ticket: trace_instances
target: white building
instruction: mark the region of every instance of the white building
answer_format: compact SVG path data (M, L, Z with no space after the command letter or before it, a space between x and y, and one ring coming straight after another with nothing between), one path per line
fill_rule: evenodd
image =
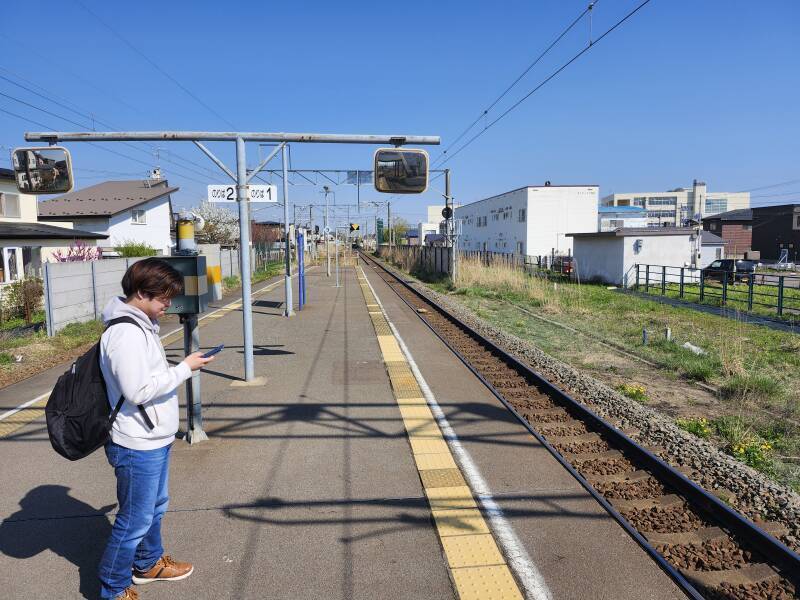
M595 281L629 287L634 285L636 264L678 267L689 267L693 265L692 257L697 250L697 232L691 228L648 228L617 229L613 231L569 234L574 240L573 254L575 262L575 272L582 281Z
M647 212L644 208L633 206L602 206L598 208L598 231L611 231L621 228L635 228L648 227L648 221Z
M572 249L572 239L566 234L578 232L596 232L598 225L598 207L599 187L594 185L546 185L525 187L455 208L455 218L461 221L462 234L459 240L459 247L466 251L487 251L538 256L554 254L568 255Z
M39 222L37 210L37 196L21 193L17 190L14 172L8 169L0 168L0 286L27 276L42 276L42 263L52 259L53 254L59 251L66 251L71 244L78 242L90 246L97 245L98 238L102 240L105 236L74 229L71 222L52 222L46 224Z
M39 203L39 217L41 221L67 220L73 222L76 228L108 237L108 246L112 248L130 241L148 244L164 255L170 255L171 240L170 236L172 212L170 194L177 191L179 187L169 187L167 180L151 179L150 180L110 181L79 190Z
M708 192L706 183L694 180L692 188L679 188L665 192L644 192L611 194L602 199L602 207L620 206L630 206L646 208L648 218L648 226L655 227L664 226L673 227L686 225L689 220L696 220L723 212L750 207L750 192Z

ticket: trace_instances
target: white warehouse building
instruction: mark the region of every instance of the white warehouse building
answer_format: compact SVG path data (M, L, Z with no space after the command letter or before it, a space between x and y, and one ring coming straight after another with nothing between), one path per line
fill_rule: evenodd
M466 251L487 251L523 255L542 256L552 254L567 255L572 253L572 238L567 237L567 233L597 232L599 187L595 185L547 185L541 186L528 186L462 206L455 209L455 218L461 222L461 235L458 242L460 249Z

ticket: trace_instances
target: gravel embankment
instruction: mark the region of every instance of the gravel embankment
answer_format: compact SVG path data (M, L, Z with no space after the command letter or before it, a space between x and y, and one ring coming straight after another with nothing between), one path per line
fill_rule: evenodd
M781 539L796 551L800 550L800 495L772 481L758 472L718 450L715 446L680 429L668 418L654 410L627 398L608 386L549 356L530 343L507 333L490 324L453 298L435 291L404 273L397 272L423 294L443 307L481 334L529 365L547 379L620 428L634 430L631 437L674 466L693 469L689 477L704 488L715 493L751 520L779 522L788 528L789 534Z

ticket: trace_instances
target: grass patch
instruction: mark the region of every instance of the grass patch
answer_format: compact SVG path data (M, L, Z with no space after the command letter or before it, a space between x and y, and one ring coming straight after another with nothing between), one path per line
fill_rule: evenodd
M755 469L768 474L774 474L776 469L773 453L774 445L772 441L766 439L755 430L750 422L739 416L728 416L717 419L713 423L717 434L724 441L724 450L729 454Z
M785 392L780 382L764 374L754 373L732 375L719 389L724 398L746 402L749 401L761 403L767 403L782 398Z
M25 319L21 317L15 318L3 321L0 325L0 330L5 331L13 330L27 325ZM45 323L45 314L43 310L33 312L32 317L31 324Z
M95 320L81 323L71 323L66 326L51 338L51 343L57 347L64 350L68 350L92 343L98 340L104 331L104 324L100 321L93 321Z
M254 273L251 279L251 283L259 283L276 276L284 272L285 268L283 261L273 261L275 262L268 263L261 269ZM238 277L236 281L238 286Z
M8 365L13 363L13 358L10 354L6 353L2 352L4 353L0 353L0 365Z
M237 276L228 276L223 278L222 282L224 291L229 291L237 288L240 284L240 278Z

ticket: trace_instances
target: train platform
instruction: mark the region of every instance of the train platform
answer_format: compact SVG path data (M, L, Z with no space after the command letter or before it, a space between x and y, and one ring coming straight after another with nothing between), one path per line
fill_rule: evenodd
M282 316L282 288L279 284L253 297L256 375L267 377L265 386L235 387L242 370L241 305L233 302L202 322L201 347L227 346L202 376L203 418L209 441L194 445L176 441L171 468L171 501L162 529L168 554L195 563L195 573L185 581L144 586L139 591L142 599L191 598L382 598L435 599L552 598L674 599L684 595L563 468L559 465L369 267L343 269L341 288L319 268L307 272L308 305L289 320ZM116 506L114 477L102 451L72 464L51 450L42 418L36 418L0 436L0 588L3 598L96 598L96 568ZM181 360L180 340L174 335L167 347L168 359ZM0 392L0 405L23 404L28 397L9 398Z

